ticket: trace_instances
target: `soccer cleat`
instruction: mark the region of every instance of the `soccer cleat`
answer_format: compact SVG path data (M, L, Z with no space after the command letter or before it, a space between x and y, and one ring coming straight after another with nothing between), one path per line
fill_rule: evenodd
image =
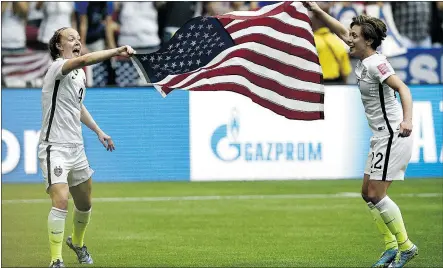
M66 243L76 254L78 258L79 263L82 264L93 264L93 260L91 256L87 250L87 248L84 244L83 247L77 247L72 244L72 240L71 236L68 236L66 242Z
M413 244L412 248L406 251L403 251L399 252L396 258L388 267L396 268L400 268L403 267L418 254L418 248L414 245Z
M389 249L383 252L380 258L376 263L371 266L374 268L383 268L388 267L391 262L394 261L395 258L398 252L398 250L397 248L393 249Z
M49 267L52 268L58 268L65 267L64 263L58 259L55 261L51 262Z

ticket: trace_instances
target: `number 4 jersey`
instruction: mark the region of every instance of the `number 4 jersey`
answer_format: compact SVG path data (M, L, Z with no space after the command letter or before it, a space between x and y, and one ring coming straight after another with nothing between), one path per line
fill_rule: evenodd
M86 79L83 69L76 69L65 75L62 74L62 66L67 60L58 58L50 66L44 78L42 93L42 126L40 136L40 143L70 144L83 144L82 130L80 118L82 105L86 89L85 85Z

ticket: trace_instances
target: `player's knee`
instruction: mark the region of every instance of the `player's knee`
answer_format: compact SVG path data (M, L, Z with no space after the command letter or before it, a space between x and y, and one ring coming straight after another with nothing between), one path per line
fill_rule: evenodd
M83 212L88 211L91 209L92 205L90 198L86 199L78 200L74 200L75 205L76 209Z
M361 195L363 199L366 203L372 202L371 198L368 196L367 192L365 193L362 191Z
M384 193L380 193L376 191L369 191L368 193L368 197L371 202L375 205L381 200L383 199L385 195Z
M68 208L68 198L56 197L57 198L53 198L52 202L52 206L58 209L63 210L67 210Z

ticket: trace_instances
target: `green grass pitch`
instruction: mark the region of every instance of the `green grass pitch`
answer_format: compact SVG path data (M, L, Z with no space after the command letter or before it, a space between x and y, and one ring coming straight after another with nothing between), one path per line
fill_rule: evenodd
M364 201L358 196L362 180L309 181L204 182L148 182L126 183L93 183L93 212L85 240L94 260L92 267L370 267L383 250L383 243ZM49 244L47 236L47 216L50 209L50 201L44 190L44 184L2 184L2 267L47 267L49 263ZM411 240L419 246L420 254L407 266L412 267L443 267L443 178L431 179L408 179L403 182L394 182L389 191L389 196L399 205ZM63 256L67 267L78 266L73 252L64 243ZM73 203L70 201L65 236L71 233ZM20 202L16 200L32 200L27 202Z

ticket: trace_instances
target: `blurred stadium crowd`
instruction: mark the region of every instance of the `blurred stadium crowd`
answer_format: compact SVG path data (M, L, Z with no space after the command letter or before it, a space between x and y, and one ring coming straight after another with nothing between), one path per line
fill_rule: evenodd
M124 45L130 45L140 53L149 53L155 51L171 38L175 31L188 20L196 16L205 15L211 16L241 10L252 10L277 2L245 2L241 1L229 2L165 2L2 2L2 38L1 42L2 62L2 87L41 87L42 78L51 60L47 47L49 40L56 29L67 26L71 26L79 31L83 45L83 53ZM322 2L322 8L338 18L341 13L349 11L350 7L358 13L366 13L373 6L390 6L396 29L400 35L402 44L408 48L422 48L441 47L443 43L443 2ZM326 83L346 83L352 71L352 67L346 48L341 41L320 22L312 18L312 23L317 47ZM110 86L126 87L140 85L138 74L130 61L123 59L116 59L87 68L88 85L93 87Z

